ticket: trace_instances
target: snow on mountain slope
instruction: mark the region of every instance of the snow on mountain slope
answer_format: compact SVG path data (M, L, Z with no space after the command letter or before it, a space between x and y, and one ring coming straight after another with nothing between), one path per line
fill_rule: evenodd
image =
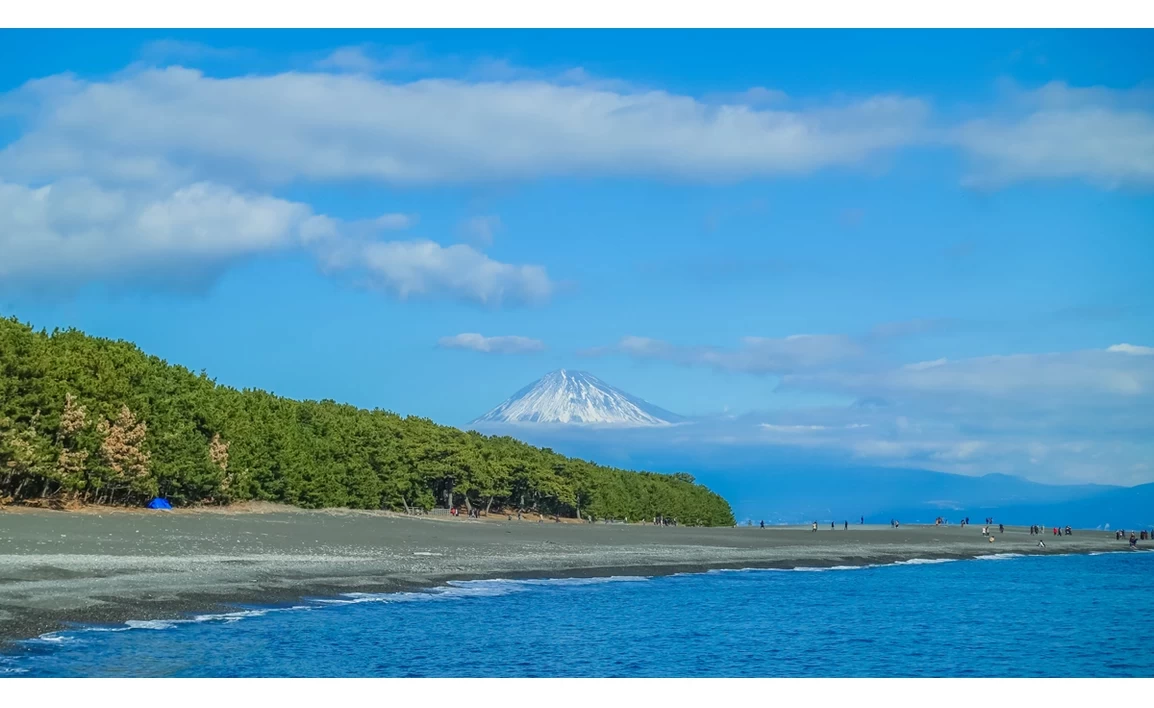
M682 420L681 416L663 410L610 385L586 372L561 369L548 374L536 382L524 388L500 405L474 421L473 424L486 423L548 423L635 426L656 426L669 425Z

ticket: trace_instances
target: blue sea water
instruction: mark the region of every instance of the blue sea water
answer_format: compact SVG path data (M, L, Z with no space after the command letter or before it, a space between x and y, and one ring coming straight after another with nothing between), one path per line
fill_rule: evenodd
M0 670L9 676L332 677L940 677L1154 677L1154 552L1047 557L998 555L965 561L926 561L860 568L723 571L662 577L457 582L428 592L345 596L284 607L240 608L231 613L196 616L175 622L141 621L115 627L80 627L19 643L0 657Z

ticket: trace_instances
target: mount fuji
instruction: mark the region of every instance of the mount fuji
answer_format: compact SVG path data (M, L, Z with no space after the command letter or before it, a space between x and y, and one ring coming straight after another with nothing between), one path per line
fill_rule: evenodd
M473 421L473 425L489 423L538 423L633 427L666 426L683 421L683 417L662 409L612 386L586 372L561 369L550 373L516 393L500 405Z

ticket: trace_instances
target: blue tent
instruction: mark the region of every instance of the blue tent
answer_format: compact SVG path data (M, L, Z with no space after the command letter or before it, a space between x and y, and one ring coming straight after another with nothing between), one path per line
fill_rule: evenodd
M168 501L157 497L152 500L148 503L147 508L154 509L171 510L172 507Z

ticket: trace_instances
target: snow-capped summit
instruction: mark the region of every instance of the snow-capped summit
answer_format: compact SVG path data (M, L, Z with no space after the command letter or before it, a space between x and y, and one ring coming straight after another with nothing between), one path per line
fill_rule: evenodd
M669 425L682 420L681 416L663 410L610 385L586 372L561 369L550 373L519 391L499 406L477 419L472 423L548 423L627 426L654 426Z

